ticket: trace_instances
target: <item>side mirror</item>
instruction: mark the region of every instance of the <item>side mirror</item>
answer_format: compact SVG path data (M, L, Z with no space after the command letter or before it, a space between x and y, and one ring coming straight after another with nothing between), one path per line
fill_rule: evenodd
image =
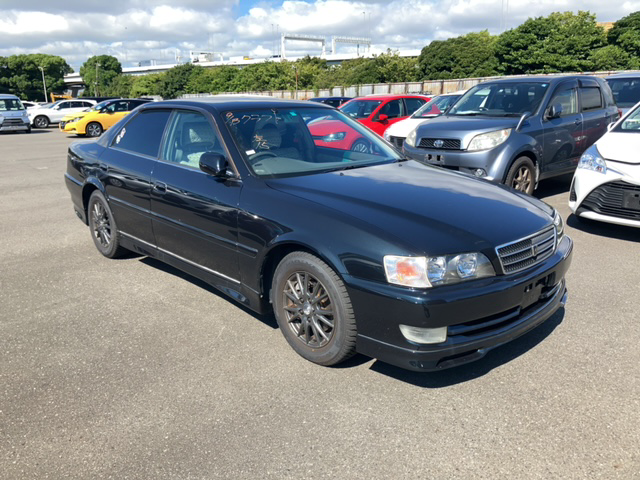
M559 118L562 114L563 111L562 106L560 103L558 103L553 105L548 109L547 118L550 119Z
M224 156L219 153L211 152L206 152L200 157L199 164L200 169L204 172L219 178L227 176L228 161Z
M384 114L380 114L378 117L378 121L381 122L386 122L388 119L389 118L388 115Z

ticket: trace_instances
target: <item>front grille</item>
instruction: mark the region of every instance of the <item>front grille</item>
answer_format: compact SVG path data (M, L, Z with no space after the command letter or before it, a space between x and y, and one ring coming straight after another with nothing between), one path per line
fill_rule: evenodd
M419 143L417 147L424 148L444 149L455 150L460 150L461 143L459 139L449 139L427 138L422 138ZM442 142L442 145L435 146L436 142Z
M626 192L640 193L640 186L633 185L622 181L617 181L601 185L592 191L585 199L580 206L600 214L610 216L626 219L636 220L640 220L640 210L630 209L624 207L624 197Z
M2 124L4 126L21 126L25 125L25 124L22 119L18 118L6 118Z
M59 127L60 129L64 129L64 127L66 124L66 122L62 121L59 122Z
M396 148L401 149L402 149L405 138L405 137L390 136L389 139L390 143L392 143Z
M555 228L552 226L535 234L518 241L498 247L496 250L504 273L508 274L517 272L538 264L553 254L556 245Z

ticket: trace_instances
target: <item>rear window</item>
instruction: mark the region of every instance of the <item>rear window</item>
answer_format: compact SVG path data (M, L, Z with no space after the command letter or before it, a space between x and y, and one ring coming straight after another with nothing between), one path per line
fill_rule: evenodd
M600 88L596 87L582 87L578 89L580 94L582 105L582 111L587 111L602 108L602 99L601 97Z
M640 99L640 78L622 78L618 79L606 79L612 91L617 106L623 108L629 108L636 104Z
M123 126L113 140L112 146L135 153L153 157L157 157L164 130L170 114L170 110L150 110L137 115Z

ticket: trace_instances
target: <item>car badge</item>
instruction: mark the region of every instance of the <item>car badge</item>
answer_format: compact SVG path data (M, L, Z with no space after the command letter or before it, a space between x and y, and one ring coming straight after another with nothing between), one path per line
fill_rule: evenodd
M442 148L444 144L444 141L440 139L434 141L434 146L437 148Z

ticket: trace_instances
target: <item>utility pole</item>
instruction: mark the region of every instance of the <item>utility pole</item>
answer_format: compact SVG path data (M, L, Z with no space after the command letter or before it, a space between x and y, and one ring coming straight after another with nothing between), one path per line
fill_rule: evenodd
M46 82L44 73L44 69L42 66L38 66L42 73L43 84L44 94L44 101L47 102L47 95Z
M99 96L98 93L98 82L99 68L101 65L101 64L96 62L96 72L95 91L95 95L96 97Z

